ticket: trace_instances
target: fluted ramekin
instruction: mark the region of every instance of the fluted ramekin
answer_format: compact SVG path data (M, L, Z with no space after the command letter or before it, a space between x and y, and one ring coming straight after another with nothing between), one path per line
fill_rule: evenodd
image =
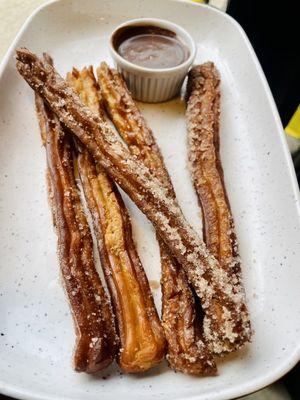
M156 103L166 101L176 96L180 90L184 79L195 57L196 51L196 47L194 41L188 32L177 24L165 20L153 18L142 18L127 21L115 28L111 35L109 45L110 51L115 64L118 70L123 76L131 93L135 99L144 102ZM121 56L114 47L114 43L113 39L119 30L129 26L143 26L147 26L151 25L170 30L175 33L178 38L186 45L189 51L189 57L182 63L174 67L159 69L147 68L140 66L128 61Z

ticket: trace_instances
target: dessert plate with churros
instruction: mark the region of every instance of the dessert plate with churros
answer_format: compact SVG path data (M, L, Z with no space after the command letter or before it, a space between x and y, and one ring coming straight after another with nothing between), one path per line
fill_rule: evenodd
M231 399L257 390L279 378L298 362L300 354L299 195L291 161L276 108L261 68L246 35L234 20L213 8L185 1L92 1L67 0L42 6L27 21L7 54L0 71L1 268L0 273L0 392L21 399L143 399Z

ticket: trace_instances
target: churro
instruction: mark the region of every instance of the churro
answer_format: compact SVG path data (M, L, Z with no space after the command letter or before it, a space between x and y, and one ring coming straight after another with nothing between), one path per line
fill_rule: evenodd
M110 292L116 317L121 346L118 358L118 363L124 372L139 372L147 370L161 361L165 354L165 339L163 331L154 303L147 278L139 258L132 238L130 218L121 196L115 184L102 168L96 164L93 158L83 146L78 145L77 164L87 204L92 216L94 228L97 240L101 262ZM75 69L67 75L67 80L79 95L83 102L96 114L103 118L99 92L92 67L79 71Z
M63 284L68 298L76 329L76 344L74 354L74 366L76 371L92 373L103 369L113 361L118 348L118 339L115 329L114 318L110 304L94 264L92 239L88 224L81 204L74 177L73 160L69 142L70 138L63 130L59 121L53 113L44 103L41 97L36 94L36 107L43 143L45 147L47 156L47 178L49 197L58 240L58 253Z
M222 165L220 160L219 139L220 95L220 78L217 70L211 61L201 65L196 66L190 70L187 87L187 109L186 113L188 137L189 164L194 185L202 209L204 232L204 239L208 248L218 261L240 292L244 291L241 280L241 269L237 241L234 229L234 224L224 182ZM246 340L250 338L251 332L249 323L241 327L237 333ZM245 302L241 307L246 317L248 313Z
M193 374L213 374L217 371L213 358L203 340L201 333L201 321L196 311L195 299L189 285L185 272L171 255L162 240L158 237L160 247L162 275L161 279L162 291L162 319L168 345L168 352L167 357L170 367L177 371ZM168 191L169 195L175 198L175 192L163 159L152 132L146 122L128 90L124 81L117 71L108 67L106 63L102 63L97 70L98 79L104 104L109 115L125 143L127 144L130 151L134 155L148 167L152 174L158 178Z
M189 281L193 286L200 299L205 314L204 323L207 338L216 352L230 351L243 345L245 341L249 339L250 327L248 313L244 308L244 294L240 289L240 285L233 281L215 258L209 252L205 244L187 222L176 200L168 195L168 191L161 185L161 181L155 177L147 167L131 154L112 129L87 107L82 102L77 94L57 72L54 67L26 49L17 49L17 69L30 86L44 99L63 124L85 145L96 160L105 170L123 189L153 224L159 235L168 247L171 253L184 268Z

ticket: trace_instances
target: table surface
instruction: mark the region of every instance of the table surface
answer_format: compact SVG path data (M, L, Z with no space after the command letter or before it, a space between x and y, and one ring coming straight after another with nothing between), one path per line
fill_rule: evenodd
M0 62L12 41L18 32L20 28L28 16L39 6L47 2L46 0L0 0L0 42Z
M1 62L8 48L28 16L39 6L47 2L47 0L0 0L0 39L1 37L0 46L0 62ZM278 388L278 385L272 385L272 386L257 393L246 397L245 400L287 400L290 398L285 391L282 391L282 388ZM0 395L0 400L9 400L10 398Z

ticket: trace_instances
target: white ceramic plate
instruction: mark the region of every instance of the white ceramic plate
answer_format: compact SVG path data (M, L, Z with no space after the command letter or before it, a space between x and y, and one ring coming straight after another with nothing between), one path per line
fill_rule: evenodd
M298 188L276 108L256 57L242 29L228 16L212 8L184 2L154 0L108 1L91 0L87 2L65 0L42 7L29 19L16 39L3 64L0 85L0 189L0 244L1 248L0 291L0 392L22 399L102 399L106 400L123 399L228 399L254 391L274 381L286 372L300 359L300 271L299 267L300 251L299 241L300 233ZM198 378L176 374L163 365L146 374L131 376L120 375L115 366L98 377L74 373L71 367L71 357L74 340L72 322L63 291L59 283L55 235L52 229L44 182L45 156L41 143L34 111L32 91L17 74L13 55L15 46L25 45L39 53L46 50L53 55L58 69L64 74L74 66L96 65L103 59L110 61L106 39L113 27L127 19L137 17L160 17L179 23L191 33L198 46L197 63L213 59L222 74L221 150L226 183L236 223L248 300L255 333L252 345L219 363L219 377ZM143 105L142 109L154 131L172 176L179 199L187 217L200 233L201 225L199 211L186 166L184 103L178 99L165 104ZM159 281L160 271L158 252L152 227L127 198L133 218L135 239L149 279ZM160 293L156 289L155 298L159 307Z

